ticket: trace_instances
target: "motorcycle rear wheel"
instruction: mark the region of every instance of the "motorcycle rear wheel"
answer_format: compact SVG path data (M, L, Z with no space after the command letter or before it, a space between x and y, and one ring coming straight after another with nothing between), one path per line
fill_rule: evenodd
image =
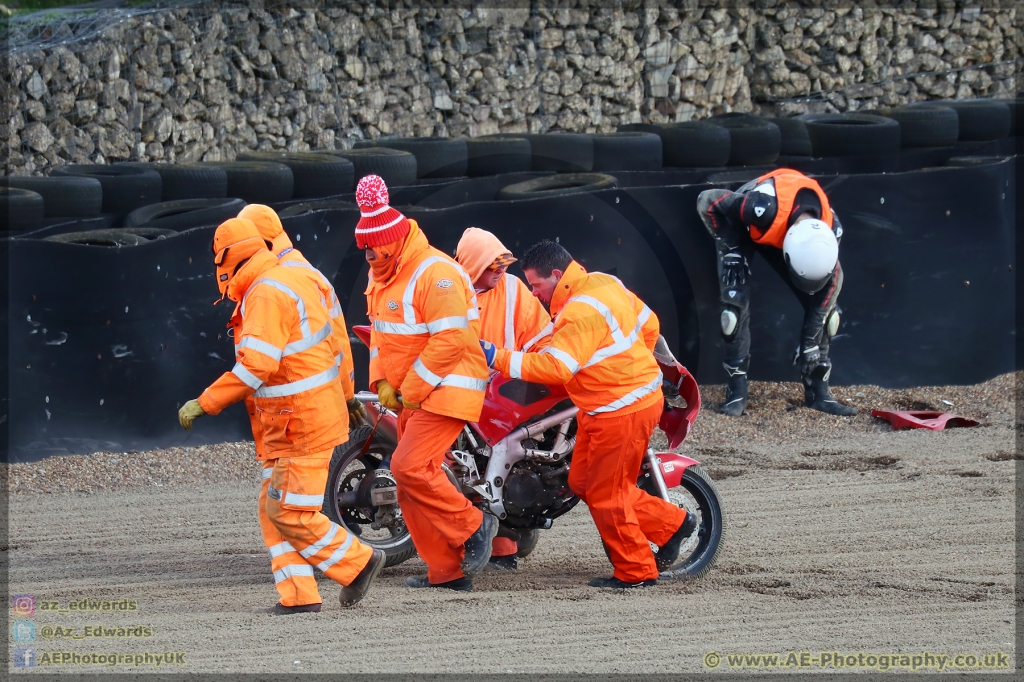
M700 466L694 465L686 468L680 487L669 489L669 501L699 516L700 522L697 533L684 544L679 560L669 569L660 575L665 579L686 579L702 577L711 569L717 558L725 532L725 521L717 488L707 473Z
M324 500L323 512L333 521L358 537L360 541L384 552L386 556L386 567L398 565L416 554L416 550L408 530L401 517L397 504L393 505L398 514L393 522L378 529L373 529L370 524L377 507L370 506L367 500L362 499L355 504L343 506L342 493L351 492L365 477L372 476L382 460L392 454L394 447L375 437L365 453L361 454L372 432L372 427L366 426L351 432L347 442L335 448L330 465Z

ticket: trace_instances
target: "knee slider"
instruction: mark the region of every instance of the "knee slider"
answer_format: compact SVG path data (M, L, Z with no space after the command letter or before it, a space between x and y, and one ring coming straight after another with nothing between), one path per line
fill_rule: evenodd
M737 330L740 316L740 310L728 305L723 305L720 318L721 329L723 335L727 340L731 339Z
M840 322L840 312L837 307L829 316L825 325L826 332L830 338L834 337L837 334Z

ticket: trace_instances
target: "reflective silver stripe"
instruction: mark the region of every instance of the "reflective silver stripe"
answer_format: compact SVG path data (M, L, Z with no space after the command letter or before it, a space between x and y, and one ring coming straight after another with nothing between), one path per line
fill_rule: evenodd
M273 470L273 466L262 469L261 476L261 480L268 480L272 478Z
M410 335L425 334L429 332L426 324L418 323L412 324L389 322L374 320L373 325L374 331L385 333L404 335Z
M268 552L271 558L277 557L289 552L297 551L289 542L285 541L268 548Z
M340 376L338 366L332 366L331 368L319 374L297 381L275 386L264 386L255 392L255 396L265 398L284 397L298 394L329 383Z
M413 365L413 368L417 375L426 383L433 387L435 387L442 382L442 377L439 376L430 371L424 364L418 356Z
M503 348L514 351L516 339L515 328L515 312L517 293L517 286L515 277L506 273L503 277L505 284L505 311L504 340Z
M372 347L369 352L369 358L371 359L376 358L379 354L379 349L376 347Z
M652 313L651 309L645 304L642 310L638 316L638 324L641 328L647 322L650 317Z
M448 329L464 328L468 328L469 322L468 317L456 316L443 318L426 323L427 333L435 334Z
M467 320L471 321L479 319L479 312L476 307L472 307L467 310ZM475 296L474 301L475 303Z
M301 267L312 271L322 282L329 290L331 306L329 310L329 314L332 319L342 315L343 313L339 300L333 287L330 282L323 273L311 265L300 261L289 261L281 264L287 267Z
M418 280L429 267L436 263L448 263L450 262L439 256L432 256L423 260L416 269L410 279L403 294L402 300L403 308L403 319L409 325L416 325L415 313L413 302L416 284Z
M317 495L307 495L285 492L283 497L282 504L287 504L297 506L322 507L323 503L323 494Z
M622 340L623 336L618 322L611 310L602 302L590 296L584 295L570 298L567 304L573 302L579 302L590 306L600 313L608 325L612 338L616 341Z
M327 547L333 540L340 528L337 524L332 523L329 531L318 541L299 552L302 557L308 559L316 554L325 547Z
M341 363L343 358L343 353L339 353L338 355L335 355L335 365L340 368Z
M312 578L314 575L312 567L307 564L292 564L282 567L280 570L274 571L274 575L275 583L279 583L291 578L298 577L308 577Z
M343 314L342 308L341 308L340 304L335 304L328 310L331 319L335 319L339 317Z
M311 335L307 314L303 300L288 286L275 280L268 278L264 278L256 281L256 284L263 284L279 290L289 296L295 301L300 319L300 328L304 338ZM253 286L250 290L251 291L257 287ZM246 298L250 295L247 293Z
M344 542L329 558L317 565L317 568L323 572L325 572L344 557L354 540L354 536L349 532Z
M439 386L447 386L463 388L472 390L485 391L487 386L487 381L484 379L478 379L461 375L449 374L441 380Z
M238 343L237 350L249 348L261 353L279 362L282 355L282 350L270 343L251 336L246 336Z
M654 381L646 385L633 390L617 400L607 405L588 412L591 415L619 410L635 402L657 390L662 385L663 376L660 370L657 377Z
M329 338L332 332L332 327L329 321L317 332L298 341L292 342L286 345L283 352L283 356L290 356L308 350Z
M239 362L236 363L231 372L249 387L255 390L260 388L263 384L262 380L255 376Z
M523 352L513 351L510 356L509 372L509 376L514 379L522 379L522 370Z
M621 329L615 316L607 306L593 297L584 295L571 298L567 303L575 301L589 305L602 315L609 327L613 343L597 350L584 364L584 368L590 367L601 361L630 349L639 339L643 324L651 315L650 309L645 305L632 332L627 336L623 336Z
M639 340L640 326L638 325L628 336L610 345L600 349L594 353L592 357L583 366L584 368L592 366L603 360L628 350Z
M523 351L527 351L531 348L543 338L553 333L554 326L552 322L549 322L538 334L527 342L522 349Z
M541 351L541 354L550 354L558 360L574 375L580 370L580 366L574 358L566 352L550 346Z

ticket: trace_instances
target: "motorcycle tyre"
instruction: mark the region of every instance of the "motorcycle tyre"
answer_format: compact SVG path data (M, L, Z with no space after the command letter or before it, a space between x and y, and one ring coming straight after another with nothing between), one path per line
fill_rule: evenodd
M353 531L338 511L337 496L341 476L352 462L357 459L372 431L371 427L365 426L351 432L347 442L335 448L330 464L324 500L323 513L334 522L342 526L348 533ZM356 535L361 542L384 552L386 556L385 567L391 567L402 563L416 555L416 550L407 528L403 533L386 541L368 540ZM379 439L375 439L375 443L368 449L367 454L371 453L392 455L394 448Z
M524 558L530 555L534 550L539 540L539 529L531 529L522 531L520 539L517 544L517 551L516 556L520 558Z
M711 519L711 527L706 541L700 539L697 546L688 557L679 561L670 569L661 574L661 578L673 580L680 579L691 579L703 577L712 567L717 559L725 532L725 521L717 488L707 473L700 466L694 465L686 468L680 487L684 489L700 503L702 497L707 506L707 513L702 513L702 525L706 525L708 514Z

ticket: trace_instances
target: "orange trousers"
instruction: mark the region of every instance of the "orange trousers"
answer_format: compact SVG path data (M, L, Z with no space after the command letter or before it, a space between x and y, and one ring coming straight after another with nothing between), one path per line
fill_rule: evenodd
M465 425L464 421L418 409L412 410L402 409L399 420L399 442L391 461L391 469L397 484L398 501L407 527L419 555L428 566L428 580L434 584L454 580L463 576L461 565L464 554L463 544L480 526L483 520L482 512L473 506L465 496L453 486L441 467L445 455Z
M685 517L685 511L669 502L648 494L637 487L637 481L651 434L660 417L664 405L659 401L651 406L627 415L596 417L579 412L577 440L569 473L569 486L587 505L601 537L608 549L614 568L614 577L630 583L657 578L659 574L649 541L661 547L679 529Z
M332 450L295 458L281 458L265 461L262 473L262 486L259 501L259 520L264 541L270 555L273 574L282 606L293 606L322 603L313 571L314 567L336 582L346 586L363 570L372 555L372 549L321 513Z

